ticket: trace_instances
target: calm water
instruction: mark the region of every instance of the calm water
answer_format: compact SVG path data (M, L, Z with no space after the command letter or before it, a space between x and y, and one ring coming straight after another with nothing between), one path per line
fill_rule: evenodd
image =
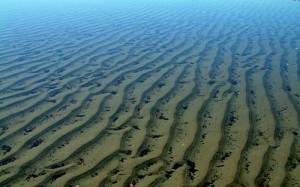
M201 0L167 1L151 1L63 0L44 1L32 0L22 1L0 1L0 186L300 186L300 1L286 0L215 1Z

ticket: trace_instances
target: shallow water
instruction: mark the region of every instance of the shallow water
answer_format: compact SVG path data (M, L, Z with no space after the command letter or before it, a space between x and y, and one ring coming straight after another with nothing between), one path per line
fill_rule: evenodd
M0 1L0 186L204 186L300 186L300 2L291 0L209 1L186 0L182 1L135 1L80 0L46 1L31 0L25 1Z

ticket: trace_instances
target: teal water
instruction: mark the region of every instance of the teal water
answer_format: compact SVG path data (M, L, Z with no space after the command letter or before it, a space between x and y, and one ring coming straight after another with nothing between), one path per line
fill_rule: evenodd
M205 0L166 1L141 1L51 0L42 1L34 0L0 1L0 186L204 186L300 186L300 180L300 1L288 0L211 1Z

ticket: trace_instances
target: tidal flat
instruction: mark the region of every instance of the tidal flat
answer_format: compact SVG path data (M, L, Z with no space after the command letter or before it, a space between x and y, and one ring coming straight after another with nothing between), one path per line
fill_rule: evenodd
M0 187L61 186L73 187L98 186L174 187L191 186L210 187L300 186L300 1L290 0L243 1L233 0L155 0L151 1L65 0L13 0L0 2Z

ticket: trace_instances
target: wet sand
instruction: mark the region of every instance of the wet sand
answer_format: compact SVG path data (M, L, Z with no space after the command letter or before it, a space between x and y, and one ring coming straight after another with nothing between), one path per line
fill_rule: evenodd
M225 3L206 1L201 2L187 1L153 3L129 2L118 2L101 6L93 1L88 5L77 7L66 2L52 2L48 6L36 3L37 13L1 12L9 21L2 24L0 34L0 186L131 186L226 186L300 186L300 27L299 18L300 3L296 1L253 1L241 2L233 0ZM10 5L2 3L3 7Z

